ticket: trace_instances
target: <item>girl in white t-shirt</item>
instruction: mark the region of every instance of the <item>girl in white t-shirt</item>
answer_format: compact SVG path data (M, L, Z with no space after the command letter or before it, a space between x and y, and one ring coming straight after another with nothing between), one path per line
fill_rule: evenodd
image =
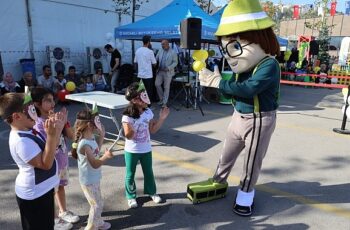
M67 144L68 139L71 140L74 138L73 130L70 126L69 122L67 122L64 127L61 134L59 143L56 149L56 153L55 158L57 162L58 168L58 174L60 181L59 185L55 191L55 200L59 210L58 212L58 216L55 220L55 227L59 229L60 227L69 229L73 227L72 223L77 223L80 219L78 215L67 209L66 192L66 185L67 187L69 182L68 157L68 149ZM43 136L46 137L47 135L44 126L45 122L50 116L53 112L55 108L55 101L53 92L48 89L39 87L32 89L31 94L38 116L38 118L35 123L34 128L36 130Z
M126 174L125 181L126 197L130 208L137 208L136 193L136 186L134 178L138 161L140 161L144 176L144 194L148 194L156 204L161 202L161 197L156 194L156 186L152 166L152 154L150 138L150 133L154 133L157 132L169 114L169 108L165 107L161 109L158 120L153 120L154 114L148 107L150 103L147 93L142 82L139 83L134 83L129 86L126 91L126 98L130 103L123 113L122 122L126 139L125 142L125 154Z
M100 121L96 108L95 112L88 110L83 110L79 112L74 126L75 130L75 141L72 145L72 156L78 160L79 178L80 184L86 198L90 205L90 212L85 230L106 229L110 229L111 225L110 223L106 222L100 217L103 209L103 203L100 186L100 181L102 176L101 171L101 166L109 159L113 157L112 153L108 149L101 157L100 151L105 135L105 130ZM96 142L94 133L97 133L99 136Z

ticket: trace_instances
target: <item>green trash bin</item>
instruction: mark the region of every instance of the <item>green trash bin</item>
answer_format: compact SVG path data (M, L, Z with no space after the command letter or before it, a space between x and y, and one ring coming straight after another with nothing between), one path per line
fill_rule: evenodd
M231 97L227 97L220 92L219 93L219 103L222 104L231 104ZM231 71L223 71L221 74L223 80L230 80L233 74L233 72Z

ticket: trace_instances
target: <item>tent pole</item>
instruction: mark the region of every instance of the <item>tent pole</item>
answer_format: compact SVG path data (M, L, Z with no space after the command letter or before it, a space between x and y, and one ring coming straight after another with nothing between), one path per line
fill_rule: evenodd
M135 21L135 14L136 8L135 10L136 6L136 0L132 0L132 23L136 22ZM131 41L132 51L132 62L134 61L135 55L135 41L133 40Z
M32 24L30 10L29 0L25 0L26 10L27 19L28 33L28 40L29 46L30 58L34 58L34 51L33 53L34 48L33 41Z

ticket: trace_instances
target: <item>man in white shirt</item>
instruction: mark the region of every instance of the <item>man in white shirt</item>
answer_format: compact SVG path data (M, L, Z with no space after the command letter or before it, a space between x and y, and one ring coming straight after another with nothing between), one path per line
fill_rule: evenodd
M152 66L156 66L156 60L154 54L152 50L148 48L151 44L151 37L147 35L143 37L143 46L137 49L135 56L134 63L137 64L138 73L137 77L142 80L145 86L148 95L151 100L152 100L153 96L153 90L154 84L153 79Z

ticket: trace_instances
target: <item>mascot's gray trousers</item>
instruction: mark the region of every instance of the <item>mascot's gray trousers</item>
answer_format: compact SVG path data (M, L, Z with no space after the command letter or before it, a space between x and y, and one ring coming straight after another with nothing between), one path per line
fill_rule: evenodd
M262 162L268 148L271 136L274 131L276 123L276 111L262 112L260 113L242 114L236 111L233 114L232 119L227 130L223 152L220 158L218 166L213 179L218 182L224 182L226 181L239 154L243 151L245 155L244 158L244 167L240 182L241 190L244 192L251 192L254 188L261 170Z

